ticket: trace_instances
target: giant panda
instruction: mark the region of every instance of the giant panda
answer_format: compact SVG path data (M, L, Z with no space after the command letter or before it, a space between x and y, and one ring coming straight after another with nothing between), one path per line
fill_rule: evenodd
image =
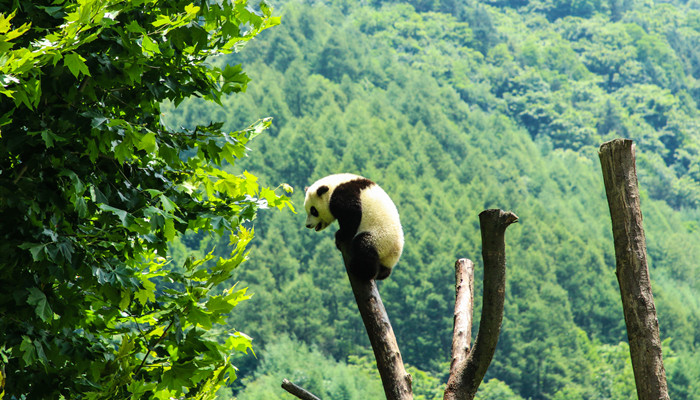
M349 271L359 278L367 280L376 279L380 280L388 277L401 256L404 242L403 232L397 208L386 192L371 180L354 174L343 173L330 175L320 179L306 189L304 206L307 213L306 227L320 232L337 219L339 224L339 229L336 233L336 246L340 248L341 243L347 243L350 257Z

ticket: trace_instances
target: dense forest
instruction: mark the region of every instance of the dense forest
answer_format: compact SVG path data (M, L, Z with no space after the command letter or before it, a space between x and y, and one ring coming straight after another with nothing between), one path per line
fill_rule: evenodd
M508 272L504 324L495 357L477 396L481 399L632 399L636 397L617 281L610 223L597 153L600 143L621 136L635 140L650 267L671 399L700 399L700 159L700 4L697 0L664 2L621 0L362 1L332 0L277 2L275 12L283 16L281 25L265 32L239 53L210 61L218 65L242 63L252 79L245 94L221 99L224 107L198 100L164 106L166 123L176 128L222 120L232 131L263 117L273 117L272 128L249 144L251 157L226 169L253 172L266 185L290 184L295 190L292 199L298 212L261 213L252 225L255 235L248 261L238 268L235 279L254 296L231 314L229 326L253 337L257 356L237 359L239 380L220 398L256 399L289 398L278 386L285 376L325 399L381 398L382 392L365 333L330 229L319 233L303 229L303 188L328 173L353 172L373 179L389 193L400 211L406 236L404 255L390 278L378 284L404 357L414 378L414 392L419 400L439 398L448 372L454 298L454 261L463 256L476 261L476 321L480 312L481 248L477 214L487 207L515 211L521 221L507 232ZM226 242L193 233L172 246L179 255L230 252Z

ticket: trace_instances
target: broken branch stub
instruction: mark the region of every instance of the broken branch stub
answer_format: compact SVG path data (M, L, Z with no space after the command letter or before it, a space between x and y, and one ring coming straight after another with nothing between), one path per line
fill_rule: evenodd
M445 399L454 399L458 398L458 390L462 385L463 376L462 372L466 365L471 347L471 341L473 310L474 276L474 265L472 261L467 259L459 259L455 264L455 291L456 293L451 358L450 373L445 393L451 393L450 397L445 396Z
M281 387L291 394L298 398L302 400L319 400L321 399L310 392L303 388L286 379L284 379Z

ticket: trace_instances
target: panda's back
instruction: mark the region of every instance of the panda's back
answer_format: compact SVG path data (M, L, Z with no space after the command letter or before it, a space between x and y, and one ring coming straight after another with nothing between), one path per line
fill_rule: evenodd
M374 184L360 192L360 203L362 207L362 217L356 235L365 232L370 233L376 250L380 257L380 263L388 268L392 268L397 263L402 251L403 245L403 233L397 208L386 192L382 188Z

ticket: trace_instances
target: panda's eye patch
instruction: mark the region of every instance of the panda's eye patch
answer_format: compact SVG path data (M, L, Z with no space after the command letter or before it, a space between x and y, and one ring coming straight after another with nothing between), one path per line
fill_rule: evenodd
M310 214L315 217L318 217L319 215L319 214L316 208L312 206L310 209Z

